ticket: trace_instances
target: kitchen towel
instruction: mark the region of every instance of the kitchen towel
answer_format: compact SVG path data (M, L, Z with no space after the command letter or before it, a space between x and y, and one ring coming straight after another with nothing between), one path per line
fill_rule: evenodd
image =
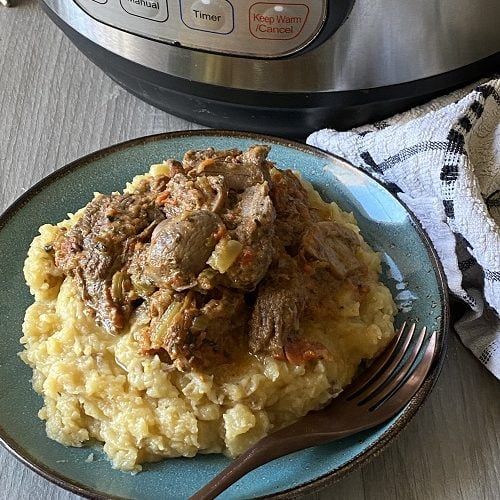
M320 130L310 135L307 142L312 145L341 156L362 169L367 171L391 189L410 209L419 220L431 239L443 265L451 293L466 303L470 309L454 326L462 341L495 376L500 378L500 79L494 79L455 92L383 121L344 132L328 129Z

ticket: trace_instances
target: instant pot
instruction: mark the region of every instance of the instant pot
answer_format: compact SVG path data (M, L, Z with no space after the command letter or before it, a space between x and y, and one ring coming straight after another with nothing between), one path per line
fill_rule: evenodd
M315 129L326 126L342 129L381 119L500 69L500 0L298 0L283 2L244 0L41 0L47 12L81 51L118 83L142 99L175 115L213 127L239 129L300 137Z

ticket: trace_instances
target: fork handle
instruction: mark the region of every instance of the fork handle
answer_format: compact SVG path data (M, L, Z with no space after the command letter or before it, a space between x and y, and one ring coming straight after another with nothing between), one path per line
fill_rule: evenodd
M330 432L317 432L311 431L304 433L303 420L299 426L291 425L264 438L240 456L200 490L188 499L191 500L212 500L239 479L252 470L275 459L306 448L338 439L352 433L348 431Z

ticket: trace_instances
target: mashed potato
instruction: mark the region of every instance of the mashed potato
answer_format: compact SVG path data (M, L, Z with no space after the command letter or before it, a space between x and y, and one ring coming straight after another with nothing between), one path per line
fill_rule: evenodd
M24 270L26 279L35 300L26 313L21 342L25 346L20 358L33 368L33 387L45 400L38 417L46 421L47 436L67 446L81 446L92 439L102 442L114 468L135 472L141 470L141 463L179 456L191 457L199 453L223 453L235 457L267 434L294 421L313 409L318 409L350 383L362 360L376 356L392 338L395 308L390 292L379 280L380 257L363 242L356 257L373 271L369 289L359 302L349 287L332 288L332 308L314 320L301 322L301 331L305 338L320 341L332 354L332 360L317 360L298 366L269 357L259 358L248 354L238 363L220 366L207 373L196 371L181 372L162 362L159 357L139 354L134 334L140 326L140 314L135 314L123 334L115 336L106 333L87 312L73 281L56 268L48 248L62 228L73 225L82 211L57 225L44 225L30 247ZM353 215L341 211L335 203L324 203L310 185L306 185L311 203L327 217L360 233ZM132 192L140 176L126 187Z

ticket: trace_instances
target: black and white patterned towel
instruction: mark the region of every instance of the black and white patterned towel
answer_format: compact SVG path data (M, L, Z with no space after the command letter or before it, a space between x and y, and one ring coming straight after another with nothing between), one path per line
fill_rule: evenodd
M343 157L372 174L385 184L390 184L423 225L431 239L442 262L451 292L470 306L470 311L454 325L463 342L494 375L500 378L500 79L494 79L475 86L460 90L382 122L343 132L327 129L316 132L309 136L307 143Z

